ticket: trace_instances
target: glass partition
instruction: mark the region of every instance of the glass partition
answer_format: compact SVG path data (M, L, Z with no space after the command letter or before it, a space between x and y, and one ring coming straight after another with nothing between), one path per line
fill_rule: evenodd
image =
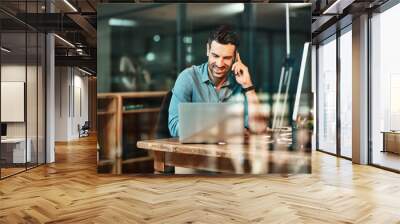
M341 155L348 158L352 158L352 35L351 26L341 31L340 42L340 102L340 151Z
M8 176L22 171L26 169L26 162L31 162L31 151L29 151L29 145L26 144L26 135L27 131L26 120L26 106L25 102L26 96L26 81L27 69L26 62L27 58L26 43L26 34L23 30L22 32L3 32L1 35L2 48L8 51L2 50L1 65L1 118L2 124L7 133L2 133L1 148L1 153L3 164L1 169L2 177Z
M6 10L14 10L17 16L0 12L0 35L1 55L0 59L1 103L0 109L1 113L1 133L2 137L0 147L0 179L17 173L36 166L45 162L45 88L45 40L45 35L30 25L21 21L18 17L22 18L27 13L32 13L43 12L42 6L45 1L9 1L5 2L1 1L0 6Z
M331 153L336 154L337 147L336 142L337 131L336 116L336 100L337 95L336 84L337 77L336 66L336 34L319 45L317 55L318 53L318 85L318 100L318 147L317 149Z
M400 36L400 31L396 28L400 19L400 3L381 13L374 14L371 20L371 28L372 32L371 43L371 65L372 69L371 78L371 109L370 114L372 123L370 127L372 146L372 164L399 171L400 169L400 105L399 101L400 89L400 69L398 59L398 53L400 50L400 46L398 43Z
M38 41L38 37L37 33L32 31L27 31L27 53L28 51L27 60L27 85L26 96L27 130L27 150L30 151L30 159L27 164L28 168L32 167L37 165L38 154L37 151L38 147L37 134L38 121L37 118L38 114L37 107L37 98L38 96L37 91L38 65L37 67L38 59L38 47L37 49Z
M46 43L45 34L41 33L38 33L38 63L37 67L38 71L37 76L37 116L38 114L37 121L37 127L38 131L37 136L37 161L39 165L45 163L46 154L45 147L45 123L46 125L45 116L45 103L46 95L45 97L46 89L45 69L46 61L45 63L46 58L46 54L45 47Z

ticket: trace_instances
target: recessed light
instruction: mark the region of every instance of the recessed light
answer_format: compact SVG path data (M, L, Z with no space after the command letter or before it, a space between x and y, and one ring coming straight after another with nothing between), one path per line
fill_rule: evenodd
M12 51L4 47L1 47L1 51L3 51L7 53L10 53Z

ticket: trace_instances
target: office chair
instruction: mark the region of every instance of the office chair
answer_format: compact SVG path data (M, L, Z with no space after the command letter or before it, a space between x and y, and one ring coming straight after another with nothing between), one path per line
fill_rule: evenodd
M82 137L86 137L90 134L88 132L90 128L89 121L85 121L84 126L83 124L80 128L80 126L78 123L79 138Z
M172 96L172 91L169 91L165 96L163 99L160 109L159 115L157 121L156 127L155 136L157 139L166 138L171 138L170 131L169 133L168 123L169 107Z
M163 99L160 109L160 112L158 117L155 131L155 135L157 139L167 138L171 138L172 137L169 131L168 124L169 107L172 96L172 91L169 91ZM175 167L173 166L165 166L164 169L164 174L174 174L175 172Z

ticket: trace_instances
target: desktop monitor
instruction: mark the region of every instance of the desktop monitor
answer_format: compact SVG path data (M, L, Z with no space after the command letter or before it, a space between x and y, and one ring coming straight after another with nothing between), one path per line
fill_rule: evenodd
M1 136L7 136L7 124L5 123L1 123Z
M307 42L304 44L302 57L300 70L298 82L297 87L297 91L296 91L294 107L292 116L292 120L295 122L296 122L298 114L299 114L300 100L301 93L303 85L304 76L307 59L309 48L310 43L308 42Z

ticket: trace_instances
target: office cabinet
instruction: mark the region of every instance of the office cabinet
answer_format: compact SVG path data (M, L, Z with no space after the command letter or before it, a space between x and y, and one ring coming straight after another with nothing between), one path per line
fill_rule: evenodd
M160 109L161 103L163 98L167 93L163 91L155 92L133 92L111 93L102 93L98 94L98 133L99 151L98 172L121 174L119 173L128 173L135 169L135 164L141 164L140 167L152 167L153 160L153 156L145 150L136 147L136 142L140 140L145 140L154 138L155 127Z

